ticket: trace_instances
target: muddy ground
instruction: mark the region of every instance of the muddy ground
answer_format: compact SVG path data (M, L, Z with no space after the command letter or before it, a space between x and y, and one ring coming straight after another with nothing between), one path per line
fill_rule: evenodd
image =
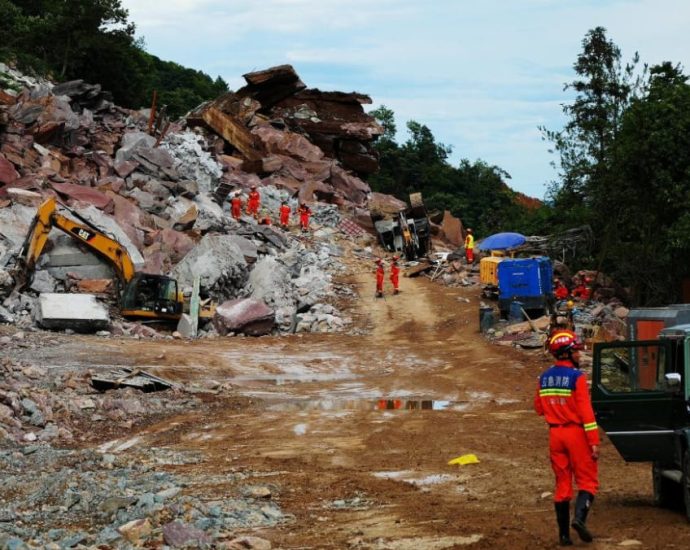
M478 333L478 288L448 288L423 278L402 279L402 294L377 300L373 296L373 273L358 273L347 280L362 296L350 306L356 329L351 334L222 339L196 341L137 341L78 336L60 338L54 346L26 353L22 359L54 367L98 368L105 365L145 366L158 375L183 383L213 380L234 385L233 397L204 398L197 408L138 427L116 441L108 430L94 430L76 438L78 446L104 447L123 456L145 447L200 453L201 461L167 467L177 474L187 476L259 471L271 489L271 498L290 519L274 527L250 532L271 541L275 548L439 549L454 548L554 548L556 532L551 496L553 481L548 460L546 425L531 409L537 374L550 363L541 351L528 352L487 343ZM624 463L608 441L603 442L601 461L601 491L589 518L596 540L590 547L690 548L690 529L682 512L653 507L650 466ZM208 500L224 499L234 491L230 484L210 484L203 489ZM448 460L472 452L480 463L449 467Z

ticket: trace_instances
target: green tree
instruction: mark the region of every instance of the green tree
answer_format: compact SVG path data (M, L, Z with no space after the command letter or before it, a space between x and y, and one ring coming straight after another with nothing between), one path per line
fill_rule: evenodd
M610 178L606 196L596 198L597 210L615 220L616 230L612 234L612 243L604 261L604 268L614 273L620 280L631 288L634 303L649 305L665 304L678 299L681 279L690 275L690 268L686 260L690 251L690 140L690 87L680 67L667 62L650 69L645 95L634 100L623 117L613 156L613 171L618 177Z
M564 226L585 222L600 225L603 220L592 207L591 203L595 195L603 190L611 173L611 148L620 127L621 117L629 102L634 89L633 74L638 61L637 53L630 64L622 66L620 49L606 37L606 31L602 26L588 31L582 43L582 50L573 66L578 78L565 86L565 90L573 90L576 94L574 101L564 106L563 110L568 120L562 131L552 131L542 128L543 136L553 144L560 161L560 180L550 190Z

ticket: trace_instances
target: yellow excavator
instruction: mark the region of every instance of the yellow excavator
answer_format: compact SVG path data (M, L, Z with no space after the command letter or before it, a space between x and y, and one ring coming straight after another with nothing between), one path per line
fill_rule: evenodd
M18 277L20 287L25 284L35 267L37 261L43 251L52 228L57 228L88 247L91 251L111 265L117 276L121 315L125 317L165 321L178 321L185 309L184 297L175 279L161 275L137 273L130 255L123 245L74 211L61 204L77 221L58 212L56 198L49 198L40 205L19 254ZM201 318L213 315L208 311L200 313Z

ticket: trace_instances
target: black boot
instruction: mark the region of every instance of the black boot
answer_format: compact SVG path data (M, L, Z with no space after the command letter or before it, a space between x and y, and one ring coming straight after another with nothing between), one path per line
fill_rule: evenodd
M586 521L588 513L594 499L594 495L586 491L579 491L576 501L575 507L574 518L571 525L576 531L581 540L585 542L591 542L594 538L586 526Z
M571 546L573 543L570 537L570 501L554 502L559 532L559 542L561 546Z

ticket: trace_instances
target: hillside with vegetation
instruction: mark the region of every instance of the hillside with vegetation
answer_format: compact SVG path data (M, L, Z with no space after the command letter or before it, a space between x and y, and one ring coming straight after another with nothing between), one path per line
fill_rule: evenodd
M134 108L150 105L154 89L159 93L159 104L168 106L168 113L174 117L179 116L206 100L215 97L228 90L226 82L220 77L214 79L202 72L168 61L164 61L146 52L143 41L136 38L134 24L128 20L128 12L121 5L120 0L75 0L68 2L57 0L0 0L0 61L12 63L22 70L48 76L57 81L79 79L98 84L113 94L116 103L125 107Z

